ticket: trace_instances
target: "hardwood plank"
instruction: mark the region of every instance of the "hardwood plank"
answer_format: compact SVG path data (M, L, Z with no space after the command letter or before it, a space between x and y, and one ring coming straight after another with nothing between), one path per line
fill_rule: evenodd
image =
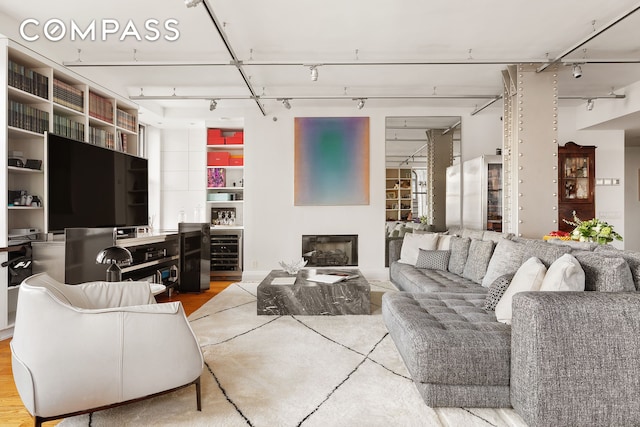
M13 379L11 368L11 364L10 339L0 341L0 426L13 427L25 427L33 425L33 419L24 406L17 392ZM171 298L165 295L157 298L158 302L173 301L181 301L185 310L186 315L188 316L209 300L228 286L235 281L216 281L210 283L210 289L204 292L198 293L181 293L177 292L173 293ZM62 420L56 420L42 424L47 427L59 424Z

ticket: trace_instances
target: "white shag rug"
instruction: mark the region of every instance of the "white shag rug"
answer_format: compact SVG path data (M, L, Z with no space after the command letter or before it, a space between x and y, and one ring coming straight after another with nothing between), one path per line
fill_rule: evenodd
M167 395L120 407L66 419L60 426L253 426L257 427L322 426L434 426L457 427L506 426L527 427L513 409L459 408L431 408L426 405L413 384L402 360L382 321L380 303L383 292L396 292L392 283L371 281L372 315L322 316L257 316L256 311L256 290L258 283L242 282L230 286L191 315L189 321L198 338L205 358L205 367L202 374L202 412L196 410L195 387L189 387ZM165 369L180 369L179 365Z

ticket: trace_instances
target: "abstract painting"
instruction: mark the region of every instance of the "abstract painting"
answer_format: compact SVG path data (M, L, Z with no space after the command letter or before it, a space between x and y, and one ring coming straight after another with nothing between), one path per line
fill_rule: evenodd
M294 201L295 206L326 205L369 205L369 117L308 118L295 118L294 126L295 130Z

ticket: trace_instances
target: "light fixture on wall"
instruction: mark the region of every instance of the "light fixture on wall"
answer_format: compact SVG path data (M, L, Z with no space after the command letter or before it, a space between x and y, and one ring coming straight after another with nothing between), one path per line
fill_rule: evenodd
M589 111L593 110L595 102L593 99L589 99L587 100L586 109Z
M186 6L190 8L190 7L194 7L201 3L202 3L203 0L185 0L184 2Z
M582 75L582 70L580 64L574 63L572 66L572 74L574 78L580 78Z
M130 265L133 260L132 255L128 249L120 246L111 246L100 251L96 257L96 264L110 264L106 271L106 281L111 282L118 282L122 280L122 274L120 266Z
M215 99L211 99L210 102L209 110L212 111L214 111L216 109L217 105L217 101Z
M357 101L358 101L357 106L358 109L362 109L363 108L365 104L365 99L367 98L355 98L352 100Z
M314 65L310 66L310 77L312 81L317 81L318 79L318 72L317 65Z

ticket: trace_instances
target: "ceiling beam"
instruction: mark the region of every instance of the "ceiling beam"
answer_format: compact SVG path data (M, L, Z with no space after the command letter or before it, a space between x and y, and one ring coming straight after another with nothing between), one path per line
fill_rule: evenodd
M257 66L293 66L308 67L308 61L244 61L240 60L232 61L210 61L196 60L174 61L142 61L138 60L116 61L97 61L76 60L72 61L64 61L63 65L67 67L75 67L79 68L87 67L207 67L242 66L246 67ZM549 60L525 59L513 60L458 60L446 60L392 61L320 61L319 66L422 66L455 65L467 66L472 65L500 65L525 64L544 64L540 67L547 67L555 62ZM580 59L580 64L640 64L640 58L619 58L603 59ZM554 61L572 64L576 61L564 61L558 59Z
M583 46L606 31L619 23L639 10L640 10L640 5L637 5L616 18L598 30L596 30L566 49L553 60L544 64L535 71L542 72L551 65L560 61L571 53ZM587 59L581 60L580 63L586 63Z

